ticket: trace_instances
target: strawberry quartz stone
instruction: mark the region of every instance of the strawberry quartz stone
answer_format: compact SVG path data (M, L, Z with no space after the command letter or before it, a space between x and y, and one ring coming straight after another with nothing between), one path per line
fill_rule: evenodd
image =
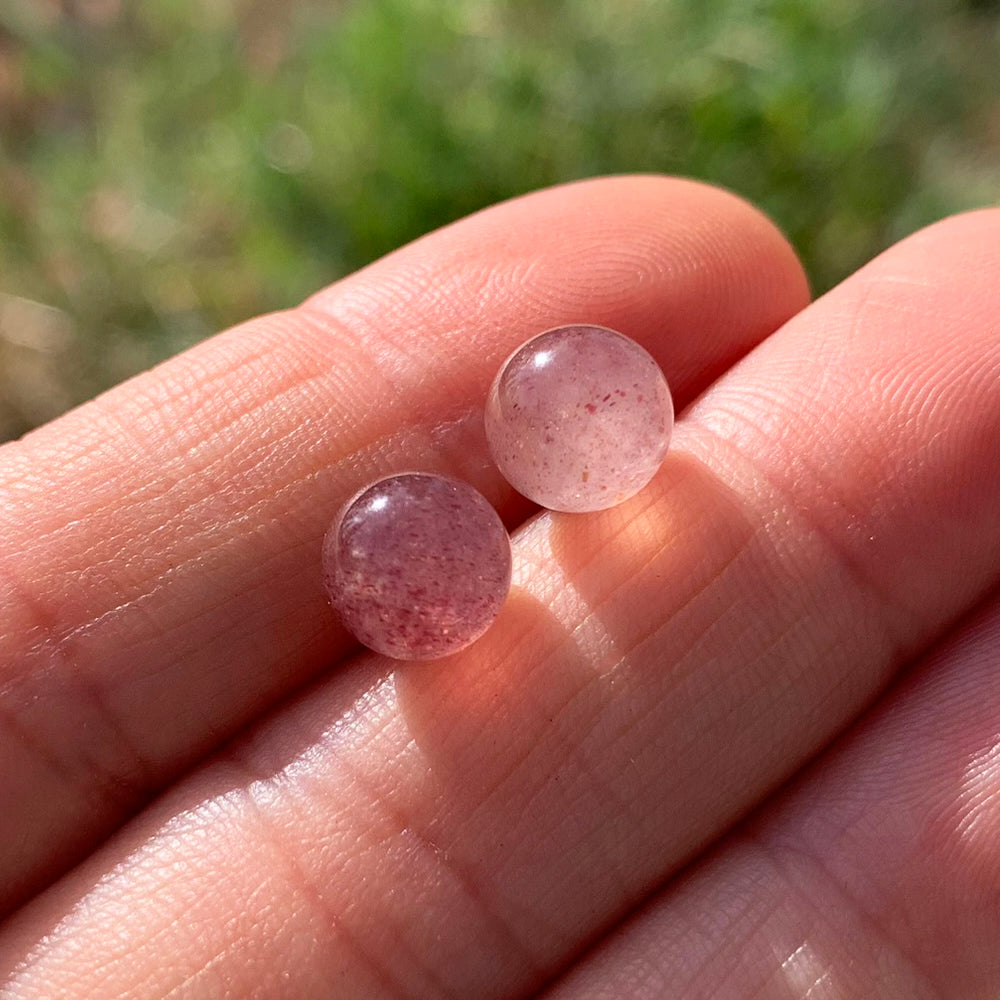
M323 544L324 583L333 606L346 627L365 645L392 658L411 660L436 659L461 650L479 638L494 621L507 596L511 575L511 549L508 534L494 508L473 487L451 478L425 473L408 473L377 480L350 500L332 525Z
M538 335L514 352L502 366L490 390L485 413L486 432L492 456L501 473L515 489L541 506L557 511L586 512L609 508L633 496L649 482L662 463L670 441L674 419L673 403L666 379L653 357L635 341L604 327L588 325L561 326Z

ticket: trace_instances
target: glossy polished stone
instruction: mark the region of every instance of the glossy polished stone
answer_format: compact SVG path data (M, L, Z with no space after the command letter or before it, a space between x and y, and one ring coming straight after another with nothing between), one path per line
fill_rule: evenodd
M631 497L647 484L664 460L673 427L673 404L665 378L652 356L636 342L610 329L578 324L556 328L536 336L512 354L502 366L490 390L485 413L486 432L493 459L508 482L529 499L552 510L578 512L606 509Z
M376 481L348 502L327 533L323 547L324 584L333 606L346 627L367 647L399 659L434 659L459 651L481 636L500 612L511 582L511 552L508 534L494 508L472 487L458 480L426 473L407 473Z

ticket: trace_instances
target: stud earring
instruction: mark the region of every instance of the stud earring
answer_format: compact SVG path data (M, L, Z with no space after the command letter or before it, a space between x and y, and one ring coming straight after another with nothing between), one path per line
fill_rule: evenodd
M494 621L506 598L511 578L511 549L508 534L495 510L481 494L464 482L434 474L416 472L387 477L370 484L348 501L327 533L323 545L324 584L332 604L344 624L364 645L393 658L412 660L435 659L459 651L480 637Z
M666 379L653 357L640 344L610 329L590 324L557 327L531 338L506 359L490 389L485 414L486 433L492 456L501 473L515 489L541 506L557 511L586 512L609 508L633 496L649 482L664 459L673 428L673 405Z
M466 648L491 626L506 599L511 579L511 545L497 512L475 489L461 481L431 473L412 472L376 480L348 501L328 531L323 544L324 586L344 625L366 646L391 657L411 660L436 659ZM545 331L525 343L504 362L490 390L485 412L486 435L496 466L515 489L545 508L569 512L599 511L624 501L646 486L664 460L673 427L673 405L666 379L651 355L633 340L602 326L572 325Z

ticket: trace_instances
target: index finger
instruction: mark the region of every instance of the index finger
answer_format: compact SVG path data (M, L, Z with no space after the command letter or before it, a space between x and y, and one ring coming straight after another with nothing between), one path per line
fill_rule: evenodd
M448 470L479 487L514 522L524 511L488 461L479 420L485 391L500 359L533 332L562 322L587 321L615 327L645 343L662 364L681 404L807 301L806 283L791 250L767 219L733 196L691 182L644 177L596 181L555 189L500 206L426 238L325 291L296 310L263 318L221 335L0 452L0 729L0 799L7 807L0 833L0 911L50 879L183 768L276 698L352 648L329 612L318 580L319 539L339 503L369 479L405 468Z

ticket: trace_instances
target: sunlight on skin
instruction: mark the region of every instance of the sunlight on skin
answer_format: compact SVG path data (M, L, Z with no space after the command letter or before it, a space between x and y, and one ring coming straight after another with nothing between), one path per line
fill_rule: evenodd
M788 986L790 998L798 1000L834 1000L841 995L834 982L831 966L820 958L810 943L806 940L781 962L780 970Z
M991 849L1000 825L1000 734L997 742L974 757L966 767L963 777L958 809L961 818L956 822L956 830L960 844L966 849L975 852L980 841L985 837L991 841Z
M784 858L752 841L738 839L733 849L711 856L677 884L668 907L642 911L545 996L547 1000L661 1000L665 996L697 1000L905 1000L938 1000L935 991L904 956L844 896L835 884L822 880L820 867L805 855Z
M511 585L531 589L533 596L543 604L580 651L587 650L591 664L603 663L614 658L615 642L593 607L556 556L553 517L547 513L541 513L517 533L517 544Z

